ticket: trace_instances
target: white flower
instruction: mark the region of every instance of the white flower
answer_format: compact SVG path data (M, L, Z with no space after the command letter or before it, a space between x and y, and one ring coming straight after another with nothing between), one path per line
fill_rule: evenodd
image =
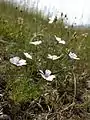
M53 20L51 20L48 22L49 24L53 23Z
M72 52L70 52L69 55L70 58L73 59L80 60L80 58L78 58L76 54Z
M82 36L87 37L88 35L88 33L84 33L83 35L82 33Z
M51 75L51 71L49 70L45 70L45 72L44 72L41 70L39 70L41 75L44 79L48 81L52 81L55 77L55 75Z
M57 40L59 43L64 44L65 44L65 41L58 37L57 38L55 34L56 41Z
M49 24L53 23L55 17L54 16L50 18L49 19L49 23L48 21Z
M48 59L56 60L60 58L60 56L52 55L48 54L48 58L47 56Z
M68 29L68 26L66 24L65 29Z
M26 61L27 60L21 59L20 58L16 56L17 57L10 58L10 62L15 65L18 66L22 66L27 64Z
M30 44L37 45L41 44L43 42L41 41L33 41L35 42L30 42Z
M49 18L49 22L48 23L50 24L57 21L57 16L51 16L53 17Z
M26 53L23 54L27 57L27 58L32 59L32 56L30 54Z

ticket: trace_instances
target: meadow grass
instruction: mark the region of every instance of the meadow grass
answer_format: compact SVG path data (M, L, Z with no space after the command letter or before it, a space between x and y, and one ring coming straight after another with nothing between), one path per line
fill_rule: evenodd
M27 102L38 101L39 106L45 114L41 116L43 120L44 119L51 120L55 119L58 120L61 118L63 120L67 119L71 120L86 119L87 110L88 108L90 113L90 104L89 106L90 99L89 94L87 90L87 82L90 76L90 39L90 30L85 28L84 29L76 28L72 28L70 25L66 30L65 25L60 18L56 23L49 24L47 18L48 16L44 17L44 16L41 12L37 12L33 8L28 11L25 9L19 7L21 6L16 6L12 4L1 1L0 4L0 75L5 79L6 85L5 92L8 96L8 99L12 100L15 104L17 103L21 104ZM45 70L47 69L51 70L56 77L51 83L41 77L39 70ZM10 58L17 56L27 61L27 65L18 67L10 63ZM81 60L76 60L70 59L69 54L70 51L75 52L80 59ZM60 56L60 58L54 61L47 58L48 54ZM66 44L64 45L57 42L54 35L59 37L66 41ZM37 41L41 40L42 44L36 46L29 43L32 41ZM32 55L32 59L25 58L24 52L30 53ZM45 106L39 101L43 98ZM81 34L88 33L88 36L83 35ZM28 120L25 117L24 120Z

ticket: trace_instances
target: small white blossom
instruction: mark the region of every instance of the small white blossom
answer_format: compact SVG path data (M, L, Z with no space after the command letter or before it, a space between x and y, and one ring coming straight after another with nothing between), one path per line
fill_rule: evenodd
M49 23L48 21L49 24L53 23L55 17L54 16L50 18L49 19Z
M76 54L72 52L70 52L69 55L70 58L73 59L80 60L80 58L78 58Z
M55 34L55 36L56 40L60 43L63 44L67 43L66 42L60 38L58 36L57 38Z
M82 36L87 37L88 35L88 33L84 33L83 35L82 33Z
M52 24L52 23L57 21L57 17L55 16L51 16L53 17L49 18L49 22L47 23L51 24Z
M48 58L47 56L48 59L56 60L60 58L60 56L52 55L48 54Z
M68 26L66 24L65 29L68 29Z
M53 21L52 19L48 22L49 24L53 23Z
M17 57L10 58L10 62L15 65L18 66L22 66L27 64L26 61L27 60L21 59L20 58L16 56Z
M39 70L41 75L44 79L48 81L52 81L55 77L55 75L51 75L51 71L49 70L45 70L45 72L44 72L41 70Z
M30 42L30 44L37 45L41 44L43 42L41 41L33 41L35 42Z
M27 57L27 58L32 59L32 56L30 54L26 53L23 54Z

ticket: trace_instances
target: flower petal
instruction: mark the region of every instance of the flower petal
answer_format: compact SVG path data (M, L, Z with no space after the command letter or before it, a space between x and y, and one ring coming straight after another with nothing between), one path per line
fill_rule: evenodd
M32 59L32 56L30 54L26 53L23 54L27 57L27 58Z
M13 64L15 64L15 65L19 62L20 58L16 56L17 57L10 58L10 62Z
M55 34L55 36L56 40L60 43L63 44L67 43L66 42L60 38L58 36L57 38Z
M55 77L55 75L51 75L48 77L46 77L47 82L48 81L52 81Z
M45 73L41 70L38 71L42 74L43 74Z
M26 61L26 60L21 59L17 65L18 66L22 66L27 64Z
M66 43L64 42L66 41L62 40L60 41L59 42L59 43L64 44Z
M55 18L55 16L51 16L53 17L49 18L49 23L48 21L49 24L53 23L53 22Z
M51 20L48 22L49 24L53 23L53 20Z
M56 34L55 37L58 42L62 40L60 39L62 38L56 37Z
M45 75L46 77L50 76L51 72L51 71L47 69L46 71L45 69Z
M47 56L48 59L56 60L60 58L60 56L52 55L48 54L48 58Z
M46 79L45 75L41 73L39 74L45 79Z
M34 42L30 42L30 44L37 45L41 44L43 42L41 41L36 41Z

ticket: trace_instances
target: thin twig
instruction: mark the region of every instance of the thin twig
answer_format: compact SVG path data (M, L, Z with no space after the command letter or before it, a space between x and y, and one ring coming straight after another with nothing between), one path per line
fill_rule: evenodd
M75 105L75 102L73 102L73 103L66 107L62 110L60 111L62 112L69 109L71 107Z
M74 83L74 95L73 102L75 102L76 92L77 87L76 86L76 78L74 73L73 71Z

